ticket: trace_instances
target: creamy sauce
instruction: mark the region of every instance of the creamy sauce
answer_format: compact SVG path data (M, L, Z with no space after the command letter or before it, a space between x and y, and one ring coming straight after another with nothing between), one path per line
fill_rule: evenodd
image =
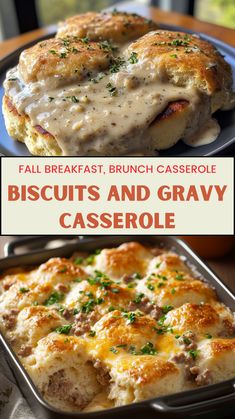
M184 143L192 147L196 147L212 143L217 138L220 133L221 130L219 125L217 121L216 120L212 118L212 119L208 120L200 129L190 136L187 136L189 137L183 139Z
M151 67L151 63L142 61L136 64L128 64L118 72L113 74L108 72L96 74L95 81L86 79L82 82L62 85L58 77L32 83L26 85L21 81L17 66L9 71L4 86L7 94L20 114L26 113L30 118L32 125L39 125L55 137L64 155L134 155L138 154L147 155L155 155L154 140L148 127L167 106L169 102L180 100L187 100L190 104L190 119L185 131L188 139L184 141L194 147L205 144L205 132L203 139L199 140L190 139L197 126L202 124L209 116L204 103L196 89L176 86L163 80ZM195 109L204 106L205 112L201 110L199 119L193 117Z

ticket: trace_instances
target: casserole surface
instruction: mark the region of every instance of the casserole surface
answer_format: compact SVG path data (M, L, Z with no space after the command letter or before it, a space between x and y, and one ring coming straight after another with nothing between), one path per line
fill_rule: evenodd
M173 252L132 242L123 244L117 248L100 250L90 254L76 254L72 259L54 258L34 269L26 272L20 267L18 271L5 273L1 281L1 300L0 304L1 328L26 369L45 399L55 406L68 411L89 411L122 405L217 382L234 377L234 325L232 312L218 301L216 294L180 256Z

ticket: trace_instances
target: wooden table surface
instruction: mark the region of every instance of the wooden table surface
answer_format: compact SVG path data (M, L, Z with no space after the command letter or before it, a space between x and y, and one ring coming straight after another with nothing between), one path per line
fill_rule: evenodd
M200 21L192 17L173 12L167 12L153 7L149 7L131 2L125 2L118 5L118 9L130 12L136 12L154 20L157 22L165 24L169 24L186 28L194 31L201 32L219 39L231 45L235 46L235 30L230 29L220 26ZM1 58L23 45L40 37L54 32L56 28L55 26L49 26L51 27L42 28L5 41L0 44L0 58Z
M235 246L233 250L228 256L215 260L206 260L206 261L209 265L215 272L231 290L235 293ZM1 237L0 238L0 258L4 258L4 247L7 242L11 241L16 237L10 236L3 236Z

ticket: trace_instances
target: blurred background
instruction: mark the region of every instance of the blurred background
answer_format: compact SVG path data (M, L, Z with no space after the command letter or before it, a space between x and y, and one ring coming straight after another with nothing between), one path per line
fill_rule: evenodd
M0 0L0 41L37 28L55 23L69 16L91 10L101 10L105 8L121 2L116 0ZM138 0L138 3L156 6L165 10L173 10L181 13L193 15L202 20L233 28L235 28L235 0Z

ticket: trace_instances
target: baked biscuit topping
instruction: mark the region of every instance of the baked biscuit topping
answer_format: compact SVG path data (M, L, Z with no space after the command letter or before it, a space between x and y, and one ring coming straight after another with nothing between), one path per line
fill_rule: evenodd
M19 269L1 275L0 316L0 327L44 398L55 407L68 411L92 411L139 401L218 382L235 376L235 328L233 315L227 307L218 301L215 291L200 278L196 276L183 258L171 251L153 248L136 242L130 242L111 249L98 249L89 254L79 252L69 259L63 258L54 258L31 270Z

